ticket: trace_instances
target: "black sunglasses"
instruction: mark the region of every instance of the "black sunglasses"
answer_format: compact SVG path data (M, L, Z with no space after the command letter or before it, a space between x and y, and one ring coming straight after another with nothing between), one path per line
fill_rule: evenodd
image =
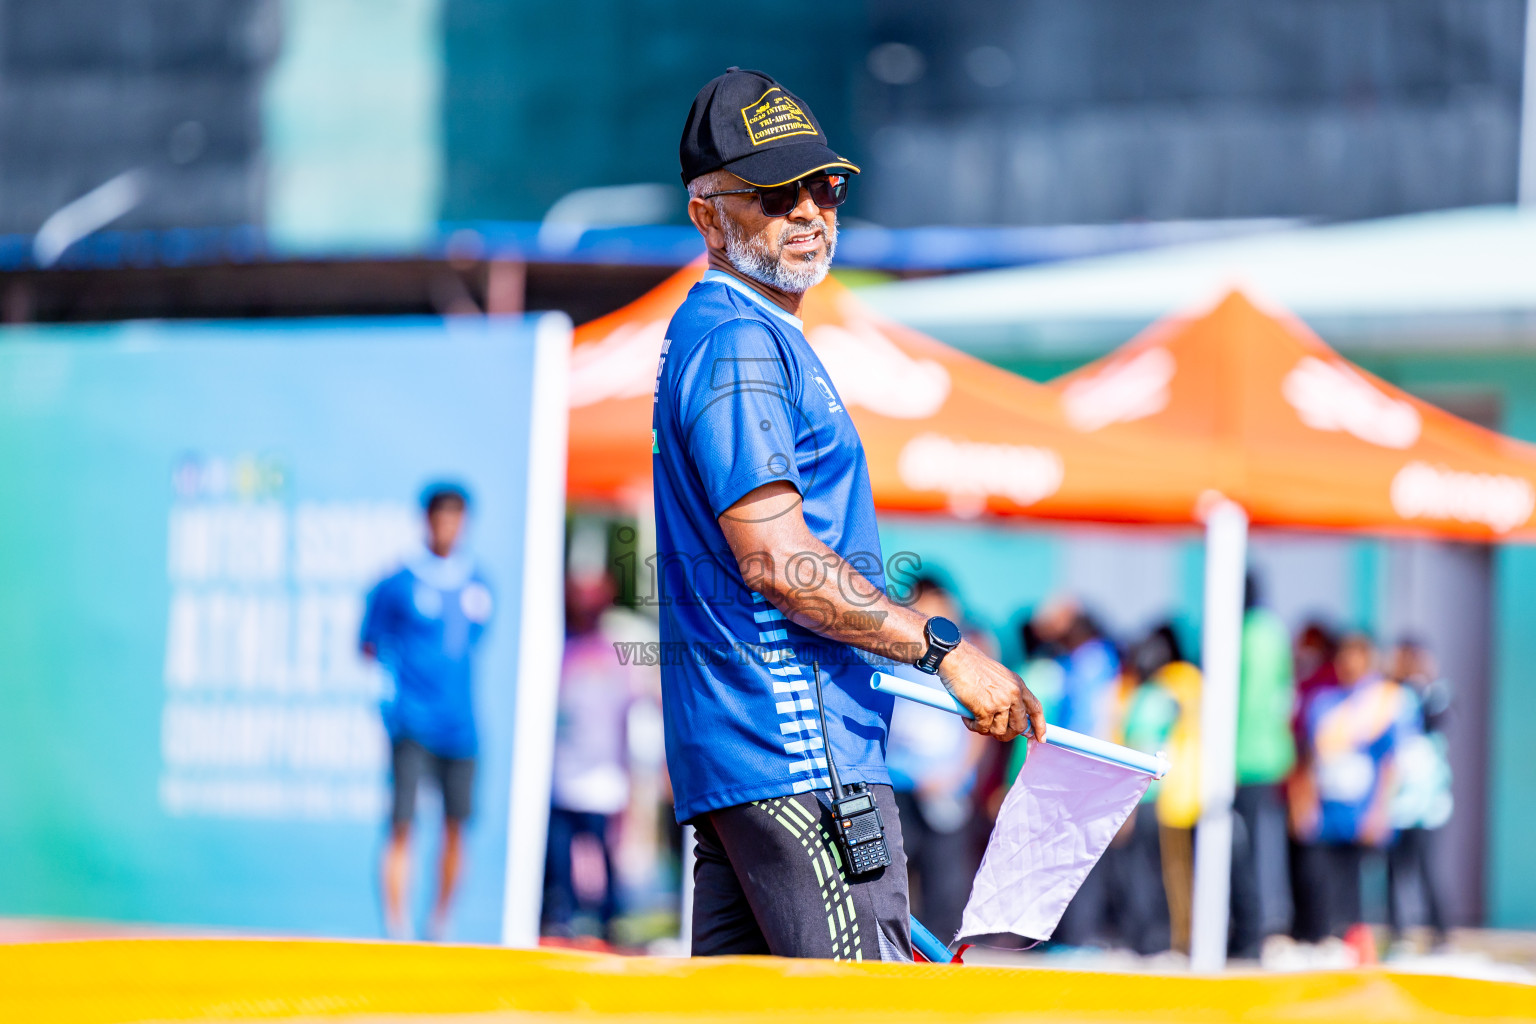
M808 191L815 205L822 209L834 209L846 201L849 179L847 175L837 174L819 174L776 186L750 188L712 192L700 197L704 199L727 195L743 195L754 194L758 197L763 215L769 218L784 218L798 205L801 187Z

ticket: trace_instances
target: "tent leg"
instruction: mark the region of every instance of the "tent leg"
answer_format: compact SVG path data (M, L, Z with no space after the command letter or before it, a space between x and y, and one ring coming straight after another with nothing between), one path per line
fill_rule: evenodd
M1220 971L1225 965L1228 938L1233 799L1235 790L1235 751L1248 520L1243 508L1225 498L1211 509L1206 521L1205 585L1202 663L1204 671L1201 718L1201 813L1196 839L1192 914L1191 967L1198 971Z

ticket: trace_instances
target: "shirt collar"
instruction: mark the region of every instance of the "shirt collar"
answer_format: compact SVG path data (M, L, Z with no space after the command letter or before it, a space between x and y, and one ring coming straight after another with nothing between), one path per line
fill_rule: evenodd
M702 279L704 283L715 282L722 283L740 293L769 313L790 324L803 333L804 325L802 320L773 303L765 296L735 276L712 268L706 270Z
M406 566L418 580L438 590L449 591L460 589L470 581L474 570L474 563L463 551L455 551L445 558L435 554L423 545L408 558Z

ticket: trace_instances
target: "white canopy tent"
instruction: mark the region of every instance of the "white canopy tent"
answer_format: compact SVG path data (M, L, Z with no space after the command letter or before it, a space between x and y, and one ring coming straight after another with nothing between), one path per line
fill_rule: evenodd
M861 289L858 297L889 317L972 352L1009 349L1105 350L1172 310L1209 306L1233 288L1293 313L1343 348L1369 347L1385 340L1398 347L1419 337L1442 338L1451 329L1463 343L1536 331L1536 209L1497 206L1413 215L1351 224L1299 227L1247 236L1044 265L914 281Z

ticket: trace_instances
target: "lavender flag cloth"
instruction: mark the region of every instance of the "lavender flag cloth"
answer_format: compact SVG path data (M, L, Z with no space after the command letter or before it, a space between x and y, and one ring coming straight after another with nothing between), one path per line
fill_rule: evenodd
M1051 936L1070 900L1142 797L1153 778L1146 773L1031 739L1025 765L1005 798L967 904L958 937L961 941L994 946L1021 946L1020 940L1045 940Z

